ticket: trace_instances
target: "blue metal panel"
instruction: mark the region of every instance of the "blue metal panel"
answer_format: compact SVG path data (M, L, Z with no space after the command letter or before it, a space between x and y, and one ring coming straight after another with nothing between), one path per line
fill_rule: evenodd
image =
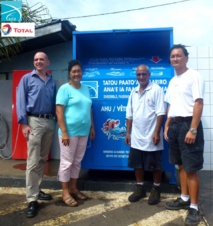
M77 36L73 35L72 44L73 45L72 52L72 58L75 59L76 59L76 37Z
M141 64L145 64L149 66L151 74L151 80L161 86L164 91L167 89L168 83L173 75L173 71L169 61L169 53L173 43L173 28L151 28L147 29L125 29L102 31L85 31L81 32L73 31L73 57L81 61L84 73L82 83L87 84L90 89L91 96L93 100L93 106L96 136L96 140L88 142L88 147L82 163L82 168L93 169L103 169L130 170L127 165L129 151L129 147L125 145L124 140L126 133L125 116L128 97L132 88L136 87L137 83L135 71L137 66ZM171 172L172 176L171 183L174 183L174 166L168 163L168 146L165 141L165 149L163 153L163 170L167 172Z

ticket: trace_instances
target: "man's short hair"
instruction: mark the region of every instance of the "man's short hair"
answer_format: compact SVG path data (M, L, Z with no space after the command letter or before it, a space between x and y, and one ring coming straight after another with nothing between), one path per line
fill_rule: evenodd
M173 46L170 50L170 56L172 51L172 50L177 49L182 49L185 56L188 56L189 54L185 46L181 44L177 44L173 45Z

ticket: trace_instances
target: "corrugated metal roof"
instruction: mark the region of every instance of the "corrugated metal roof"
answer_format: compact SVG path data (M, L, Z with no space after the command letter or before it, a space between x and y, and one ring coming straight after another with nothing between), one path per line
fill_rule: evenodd
M26 38L22 38L21 41L22 47L22 51L20 52L25 52L34 50L42 48L53 45L59 44L68 41L72 39L72 33L76 28L76 26L71 23L67 20L54 20L50 22L50 23L38 26L36 28L35 32L36 36L34 37Z

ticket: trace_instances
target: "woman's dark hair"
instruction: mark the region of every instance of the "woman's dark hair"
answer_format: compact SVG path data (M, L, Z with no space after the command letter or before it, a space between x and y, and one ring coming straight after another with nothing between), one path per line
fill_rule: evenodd
M77 65L80 66L81 70L82 69L82 65L81 65L80 61L76 60L71 60L68 64L68 76L69 78L69 74L73 67Z
M185 56L188 56L189 54L187 50L184 45L180 44L175 44L170 50L170 56L172 51L172 50L177 49L182 49Z

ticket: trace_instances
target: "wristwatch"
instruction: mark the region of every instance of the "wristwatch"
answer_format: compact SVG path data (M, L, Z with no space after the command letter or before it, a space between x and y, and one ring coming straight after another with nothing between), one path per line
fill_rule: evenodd
M189 131L194 135L198 134L197 133L197 130L194 128L190 128Z

